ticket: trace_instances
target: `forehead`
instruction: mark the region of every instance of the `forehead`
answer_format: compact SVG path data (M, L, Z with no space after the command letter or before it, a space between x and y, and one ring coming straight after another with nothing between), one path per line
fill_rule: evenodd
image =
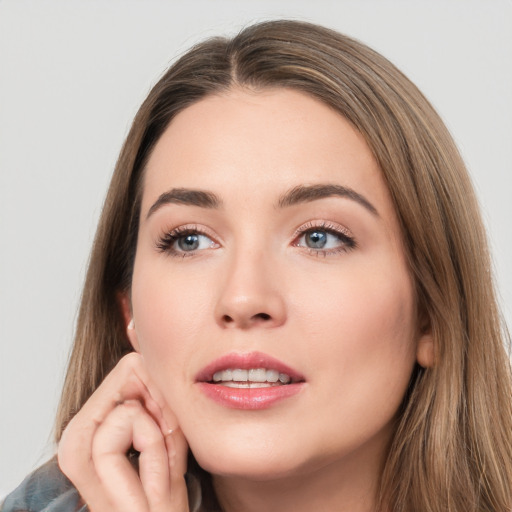
M261 199L276 196L293 186L321 183L332 183L352 187L386 210L390 207L389 195L378 165L364 138L344 117L322 102L302 92L283 88L258 91L235 89L222 94L207 97L180 112L172 121L156 145L147 163L144 186L143 211L147 211L154 200L164 191L174 187L210 190L222 196L249 196Z

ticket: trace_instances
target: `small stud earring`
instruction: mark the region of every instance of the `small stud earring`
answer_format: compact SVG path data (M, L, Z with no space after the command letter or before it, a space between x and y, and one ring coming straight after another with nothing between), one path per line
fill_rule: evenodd
M128 330L134 330L134 319L132 318L129 323L127 327Z

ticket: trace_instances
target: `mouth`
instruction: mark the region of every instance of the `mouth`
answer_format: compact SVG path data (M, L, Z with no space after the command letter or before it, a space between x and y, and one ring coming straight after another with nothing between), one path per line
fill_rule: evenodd
M228 387L237 388L261 388L286 385L292 383L292 378L287 374L274 369L258 368L251 368L249 369L227 369L218 371L214 373L213 378L211 382Z
M229 408L244 409L261 409L269 407L276 402L294 395L302 389L305 379L303 375L275 358L259 352L249 353L231 353L216 360L200 371L196 378L201 390L206 396L219 404Z

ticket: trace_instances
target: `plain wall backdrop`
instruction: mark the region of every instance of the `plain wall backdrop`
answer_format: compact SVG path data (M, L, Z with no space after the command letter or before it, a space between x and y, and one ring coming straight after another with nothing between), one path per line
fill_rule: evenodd
M354 36L384 54L413 80L437 108L458 143L474 181L489 231L503 312L511 325L512 313L512 1L500 0L340 0L336 1L308 0L190 0L186 2L157 0L33 0L0 0L0 498L14 488L29 471L54 452L51 430L71 342L75 317L92 237L115 160L139 104L170 62L195 42L211 35L233 34L248 23L264 19L288 17L317 22Z

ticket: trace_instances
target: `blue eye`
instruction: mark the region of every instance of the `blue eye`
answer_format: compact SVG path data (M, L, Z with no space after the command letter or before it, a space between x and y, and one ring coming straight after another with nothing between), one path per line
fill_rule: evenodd
M176 255L186 256L186 253L192 254L198 251L217 247L217 244L210 238L206 235L201 233L196 230L184 228L179 228L167 233L160 238L157 243L157 248L161 251Z
M320 226L318 227L309 227L300 229L294 245L298 247L303 247L308 249L313 253L323 255L334 254L341 251L347 251L356 247L356 243L354 238L343 232L341 228L333 227L328 228Z
M209 239L203 235L200 235L195 233L191 233L177 238L173 245L179 247L180 250L187 251L193 251L202 248L201 245L205 246L204 245L204 238Z
M327 245L328 241L329 234L324 231L312 231L305 234L304 237L306 245L311 248L323 248Z

